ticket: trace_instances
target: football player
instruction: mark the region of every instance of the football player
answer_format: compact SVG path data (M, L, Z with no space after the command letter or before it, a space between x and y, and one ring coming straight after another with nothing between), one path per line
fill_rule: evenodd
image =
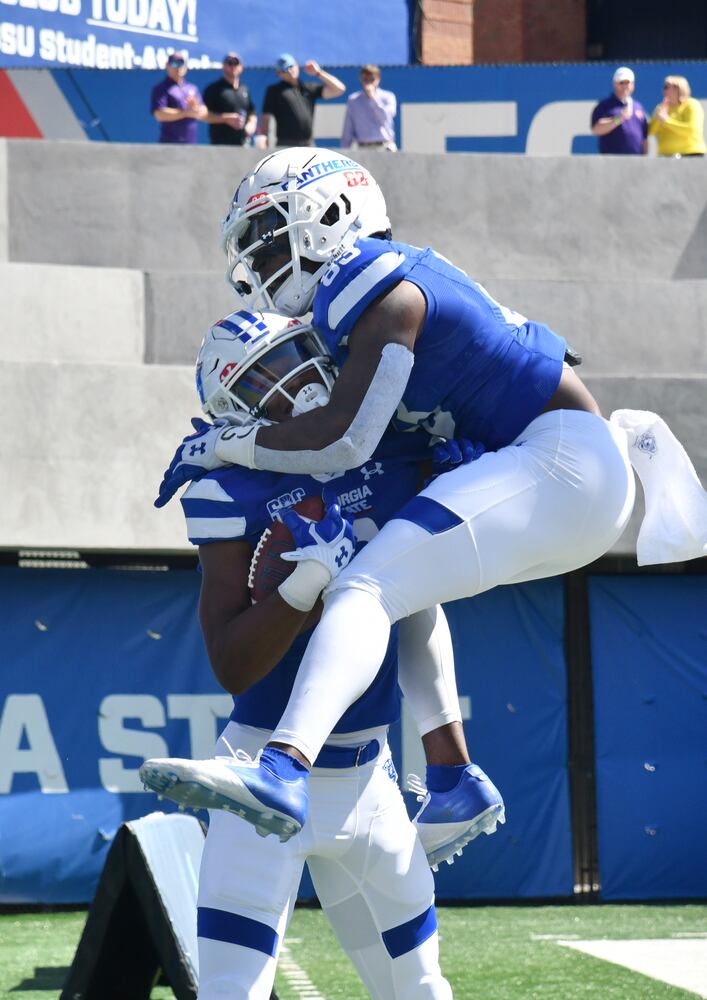
M392 241L384 197L369 170L335 151L294 148L263 158L237 188L223 231L230 278L243 301L300 316L313 309L313 322L341 369L326 407L269 427L260 420L241 428L210 428L203 433L204 461L196 472L180 447L163 483L159 504L194 474L228 461L250 468L319 473L335 468L355 468L369 459L391 419L395 426L480 442L488 450L478 459L441 475L408 502L328 588L322 617L308 646L287 707L272 736L272 767L232 767L224 794L232 803L250 802L262 826L266 815L289 819L299 830L307 811L307 774L288 784L292 759L309 768L339 716L368 687L382 662L392 624L436 603L473 596L496 586L564 573L592 562L610 548L623 531L633 507L635 488L625 433L603 418L596 402L572 368L579 359L556 332L499 304L479 284L434 251ZM449 821L466 819L475 810L473 775L463 772L454 788L446 789L444 807Z
M146 761L140 772L148 787L187 806L212 808L199 882L198 913L200 1000L218 996L269 997L278 954L306 860L323 909L373 998L450 998L451 992L439 969L433 882L425 852L406 814L386 740L387 729L400 713L396 665L397 625L373 682L335 724L312 770L310 819L305 836L288 841L292 826L286 819L277 830L284 843L257 835L274 830L272 824L249 826L228 814L231 802L218 791L238 746L254 758L264 745L285 706L314 620L320 592L384 523L418 488L420 462L430 457L429 435L386 433L369 464L337 474L319 475L270 473L233 466L217 469L190 485L181 498L190 540L198 546L202 577L200 620L210 660L220 684L235 696L233 712L211 761L202 761L198 782L179 780L187 763L169 759ZM289 318L241 310L220 321L206 334L197 363L197 386L206 415L234 426L255 410L267 420L283 421L326 405L334 380L333 363L311 326ZM486 796L486 815L474 831L439 831L425 823L430 861L434 866L483 830L490 833L504 813L501 797L479 769L468 763L454 681L450 638L441 609L413 616L402 625L408 681L403 680L435 771L443 774L473 767ZM295 571L273 591L251 604L249 572L260 537L276 517L284 519L298 543ZM312 525L290 509L305 497L320 496L323 488L333 500L323 521ZM304 768L289 757L295 781ZM254 819L248 808L235 811ZM192 440L199 455L199 433Z

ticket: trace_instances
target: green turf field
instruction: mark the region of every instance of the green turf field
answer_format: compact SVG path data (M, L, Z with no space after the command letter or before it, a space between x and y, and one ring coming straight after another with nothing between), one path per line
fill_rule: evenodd
M581 997L605 1000L695 1000L696 995L558 945L555 937L634 939L707 937L707 905L645 906L604 906L439 908L442 964L457 1000L573 1000ZM58 995L86 917L80 913L0 915L0 997L9 1000L42 1000ZM289 969L303 971L324 1000L365 1000L366 996L346 958L342 955L320 910L298 909L294 914L276 984L279 1000L298 1000L307 995L301 981L287 975ZM163 1000L174 996L169 988L157 987L151 996Z

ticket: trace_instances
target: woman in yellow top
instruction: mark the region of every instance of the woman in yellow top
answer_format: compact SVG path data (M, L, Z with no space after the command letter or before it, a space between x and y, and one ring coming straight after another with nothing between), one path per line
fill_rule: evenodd
M648 129L649 135L656 135L658 143L658 156L704 156L706 149L704 138L704 112L700 103L691 96L691 90L686 77L670 75L665 78L663 89L664 95L662 103L656 107Z

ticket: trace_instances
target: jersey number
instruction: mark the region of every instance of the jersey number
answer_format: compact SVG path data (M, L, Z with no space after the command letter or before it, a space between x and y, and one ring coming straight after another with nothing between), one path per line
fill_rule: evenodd
M328 287L335 279L340 269L360 255L360 249L353 247L340 255L336 261L331 263L325 272L321 280L321 284Z
M344 175L347 179L347 183L348 187L364 186L368 186L368 178L364 172L360 170L358 171L345 171Z

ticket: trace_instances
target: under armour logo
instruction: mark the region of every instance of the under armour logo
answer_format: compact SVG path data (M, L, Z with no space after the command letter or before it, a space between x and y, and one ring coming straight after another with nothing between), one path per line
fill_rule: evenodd
M189 455L193 457L198 453L202 455L206 453L206 446L205 442L202 442L198 444L192 444L189 451Z
M657 453L657 443L654 436L651 432L647 431L636 438L635 446L641 451L652 455Z
M372 467L362 466L361 469L365 482L369 480L375 475L381 475L385 473L381 462L375 462Z
M338 567L341 568L348 563L349 556L348 547L344 545L342 545L340 552L335 558L335 561Z

